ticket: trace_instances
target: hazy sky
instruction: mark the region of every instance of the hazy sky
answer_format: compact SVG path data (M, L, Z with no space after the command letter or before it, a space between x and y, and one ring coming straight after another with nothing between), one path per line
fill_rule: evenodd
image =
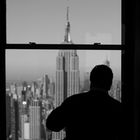
M51 44L59 44L63 42L64 38L66 22L66 8L69 4L70 10L71 36L72 39L75 44L77 43L82 44L89 43L100 42L104 44L121 44L121 0L7 0L7 43L27 43L31 42ZM36 50L6 50L6 80L35 80L40 77L47 73L55 73L56 59L57 54L59 50ZM110 59L113 70L117 76L120 75L121 59L120 51L114 51L110 52L104 51L93 51L77 51L80 58L80 68L82 71L84 67L88 72L96 64L103 63L107 57Z
M70 7L70 13L71 33L71 37L74 43L79 43L79 44L99 42L106 44L121 44L121 0L68 0L70 1L64 0L7 0L7 43L26 43L30 42L43 43L51 44L54 43L58 44L62 42L64 38L65 27L66 23L66 8L68 4Z
M58 54L58 50L6 50L6 81L17 80L28 80L36 80L40 78L45 74L49 74L49 76L55 76L56 68L56 57ZM116 77L120 79L121 73L121 51L105 51L101 50L97 51L98 50L77 50L77 53L79 57L79 65L81 76L83 76L83 72L89 72L95 65L99 64L103 64L107 58L110 62L111 68L112 68L115 76Z

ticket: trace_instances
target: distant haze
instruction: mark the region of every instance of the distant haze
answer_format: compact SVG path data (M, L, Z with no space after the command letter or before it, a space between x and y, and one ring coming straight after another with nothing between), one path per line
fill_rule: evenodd
M10 81L17 80L21 81L25 80L29 81L36 80L40 78L45 74L47 74L51 77L55 77L56 67L56 57L58 54L58 50L6 50L6 81ZM81 50L77 50L77 53L79 57L79 67L82 78L83 76L83 72L90 72L93 67L98 64L104 64L107 59L110 61L110 65L113 71L116 78L119 79L120 79L121 75L121 51L105 51L89 50L85 51Z

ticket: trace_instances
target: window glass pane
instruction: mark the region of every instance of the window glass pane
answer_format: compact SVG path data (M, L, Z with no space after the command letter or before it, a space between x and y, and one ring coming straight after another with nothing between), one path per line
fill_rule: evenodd
M64 40L65 32L66 28L67 20L66 21L67 6L69 6L69 13L70 31L70 35L73 43L78 44L89 44L97 42L104 44L121 44L121 0L76 0L72 0L68 1L64 0L59 1L53 0L7 0L7 43L24 43L35 42L41 44L41 43L50 44L61 44Z
M55 74L56 64L56 57L57 57L60 50L50 50L52 49L46 50L34 50L36 49L28 50L13 50L7 49L6 52L6 79L7 77L6 81L8 80L16 82L22 80L22 81L26 80L28 81L32 81L37 79L44 74L47 73L51 76ZM79 69L82 71L79 73L83 74L83 70L87 72L89 72L96 64L107 63L107 60L114 72L115 76L118 79L120 79L121 75L121 51L119 50L77 50L77 54L79 58ZM69 50L67 51L71 51L73 50ZM64 51L62 50L61 50L62 52Z
M117 50L112 51L108 50L51 50L13 50L7 49L6 52L6 110L7 114L6 117L6 121L7 137L11 137L16 138L20 140L21 138L26 139L44 139L51 136L51 132L49 134L45 127L45 121L47 116L52 109L58 106L62 103L64 99L74 94L82 92L88 91L90 86L89 77L90 72L93 67L98 64L105 64L109 66L113 70L114 76L113 83L111 89L109 93L114 99L121 101L121 51ZM64 70L67 71L67 77L69 84L65 87L67 87L67 91L65 95L61 93L59 97L57 92L65 86L64 78L63 76ZM52 138L59 137L64 137L63 130L62 133L52 133ZM71 83L75 83L70 86L68 86ZM70 77L68 78L69 73Z

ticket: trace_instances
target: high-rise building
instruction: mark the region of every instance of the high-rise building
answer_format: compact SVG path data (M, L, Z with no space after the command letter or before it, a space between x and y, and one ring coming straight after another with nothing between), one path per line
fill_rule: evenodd
M70 36L70 27L69 14L69 7L67 7L67 10L66 21L67 19L65 31L64 42L63 40L62 44L73 44L73 43Z
M43 80L43 98L49 97L48 96L48 92L49 88L50 80L48 76L49 75L44 75Z
M31 102L29 108L29 120L30 126L29 124L30 130L29 128L30 134L30 140L40 140L41 138L40 129L41 131L41 105L39 100L31 100Z
M49 101L47 100L43 100L42 103L42 109L41 113L42 111L41 124L41 139L44 140L52 140L51 137L52 132L46 128L46 120L51 111L48 105L50 105Z
M56 107L60 105L64 100L65 99L70 96L79 92L80 87L79 70L79 58L76 50L59 50L58 55L56 59L56 86L55 90L56 96L55 102L56 100ZM64 39L64 43L67 44L72 44L72 42L70 36L70 30L69 13L69 7L67 7L67 21L65 33Z
M22 103L21 98L18 98L18 104L19 108L18 112L19 116L19 120L18 124L19 128L19 137L21 138L22 129L21 122L22 108Z
M23 114L21 114L20 119L21 117L20 121L21 119L21 126L20 139L23 140L24 140L24 127L25 119L25 115Z
M17 93L17 86L15 82L14 84L10 85L10 93L13 95Z
M22 93L21 95L22 101L27 101L27 86L25 81L22 86L23 86Z
M23 87L21 86L17 86L17 93L18 99L21 99L22 95L22 91Z
M50 82L48 93L49 97L50 97L54 98L55 92L55 83L51 77Z
M24 128L25 122L29 121L28 112L27 102L25 101L23 101L19 100L19 136L20 140L24 140L24 137L25 133L24 135L25 131L25 126Z
M32 82L31 89L32 94L32 98L36 98L36 91L38 87L37 82L33 81L35 82Z
M29 119L27 115L28 114L22 114L21 117L21 135L20 136L21 140L28 139L29 139L29 132L30 134L29 125Z
M8 138L10 136L11 132L11 97L7 92L6 95L6 137Z
M18 136L19 126L18 124L19 120L18 122L19 117L18 110L19 110L18 106L17 95L15 94L13 94L11 100L11 132L12 140L18 140Z
M56 75L55 92L55 101L54 106L57 107L68 97L75 94L79 93L80 89L80 80L79 63L79 58L76 50L59 50L58 55L56 59ZM67 7L67 22L65 32L64 40L63 44L73 44L73 43L70 36L70 29L69 12L69 7ZM54 131L52 134L52 140L60 140L64 138L65 136L65 131L62 130L62 131L55 133Z
M29 122L25 122L24 125L24 140L29 140L30 138L30 128L29 130L30 126Z

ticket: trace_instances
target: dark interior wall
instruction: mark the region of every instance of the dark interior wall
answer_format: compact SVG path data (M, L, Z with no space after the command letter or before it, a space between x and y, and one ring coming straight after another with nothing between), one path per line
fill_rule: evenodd
M6 116L5 113L6 115L5 107L6 109L5 98L5 74L4 76L5 72L5 62L4 49L6 42L6 0L1 0L0 3L0 134L1 134L0 138L5 139L6 137Z
M134 39L135 46L134 44L135 48L134 63L134 88L135 94L134 98L135 102L134 107L135 105L134 109L135 108L134 110L135 118L134 117L135 123L135 140L136 140L140 139L139 133L138 132L140 129L138 124L139 124L140 115L139 117L140 110L139 112L140 108L139 109L140 105L139 103L140 99L140 7L139 0L136 0L135 5L134 11L135 15L134 14L135 18L134 22L135 30L134 28L135 32L135 41Z
M140 88L140 19L140 8L139 0L134 0L132 1L127 1L123 2L125 3L125 16L124 21L126 26L125 29L125 41L126 47L125 51L126 51L124 64L125 78L125 83L126 87L124 94L126 94L125 98L126 108L126 116L125 114L126 123L127 123L125 128L126 128L125 134L127 138L127 140L138 140L140 139L138 131L139 131L139 118L140 118L139 114L139 110Z
M0 43L1 45L6 43L6 0L1 0L0 3Z

